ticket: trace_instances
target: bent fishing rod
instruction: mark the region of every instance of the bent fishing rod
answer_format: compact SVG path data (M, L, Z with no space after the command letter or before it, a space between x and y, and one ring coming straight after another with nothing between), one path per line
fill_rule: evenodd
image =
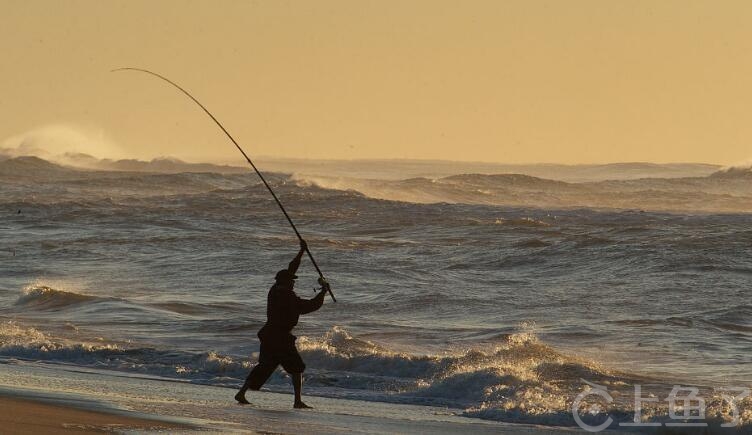
M187 91L176 83L157 73L145 69L129 67L125 67L112 70L111 72L124 71L134 71L146 73L161 79L175 87L197 104L216 124L232 142L251 166L257 174L270 193L288 221L299 240L304 241L296 226L273 190L262 174L249 157L234 138L208 109ZM320 277L320 284L327 287L328 292L332 300L336 303L336 299L333 294L321 271L307 245L305 249L307 254Z

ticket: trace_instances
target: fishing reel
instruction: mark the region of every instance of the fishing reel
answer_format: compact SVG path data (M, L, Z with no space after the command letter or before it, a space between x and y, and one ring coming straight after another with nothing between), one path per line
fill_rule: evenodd
M317 293L325 289L330 292L330 286L326 279L322 276L320 276L317 281L320 286L318 289L315 285L313 288L314 293Z

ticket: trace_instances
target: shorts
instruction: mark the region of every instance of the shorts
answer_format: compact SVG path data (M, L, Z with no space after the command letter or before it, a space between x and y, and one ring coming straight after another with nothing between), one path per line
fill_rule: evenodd
M289 336L293 338L279 341L275 340L262 340L260 349L259 362L250 372L245 382L244 386L253 390L260 389L276 369L278 365L282 365L283 369L290 374L296 374L303 373L306 368L294 344L294 337Z
M285 371L292 374L304 372L306 367L293 341L291 343L282 345L277 344L265 343L262 340L260 350L259 361L259 365L272 366L275 368L280 364Z

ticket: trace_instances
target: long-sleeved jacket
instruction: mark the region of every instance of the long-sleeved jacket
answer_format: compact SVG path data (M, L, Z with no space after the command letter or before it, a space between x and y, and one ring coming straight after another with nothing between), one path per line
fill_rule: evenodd
M259 338L263 340L293 340L296 338L290 333L297 324L300 316L317 310L323 305L325 292L321 292L312 299L303 299L297 296L290 285L275 283L269 291L267 301L267 321L258 334ZM292 261L288 267L289 274L294 275L299 267L302 254L302 250Z

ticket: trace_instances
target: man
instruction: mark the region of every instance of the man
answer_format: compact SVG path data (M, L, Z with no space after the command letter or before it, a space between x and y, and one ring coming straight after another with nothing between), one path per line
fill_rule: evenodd
M247 389L259 390L280 363L291 377L295 395L294 408L311 408L301 400L302 376L305 366L295 346L296 337L290 333L298 322L299 316L318 310L323 304L324 297L330 285L322 279L318 279L323 289L312 299L308 300L299 298L293 290L297 276L295 275L307 246L306 242L301 239L299 252L286 269L280 270L275 277L276 282L269 291L267 301L267 321L258 334L260 341L259 363L253 368L239 392L235 395L235 399L241 404L249 404L245 397Z

